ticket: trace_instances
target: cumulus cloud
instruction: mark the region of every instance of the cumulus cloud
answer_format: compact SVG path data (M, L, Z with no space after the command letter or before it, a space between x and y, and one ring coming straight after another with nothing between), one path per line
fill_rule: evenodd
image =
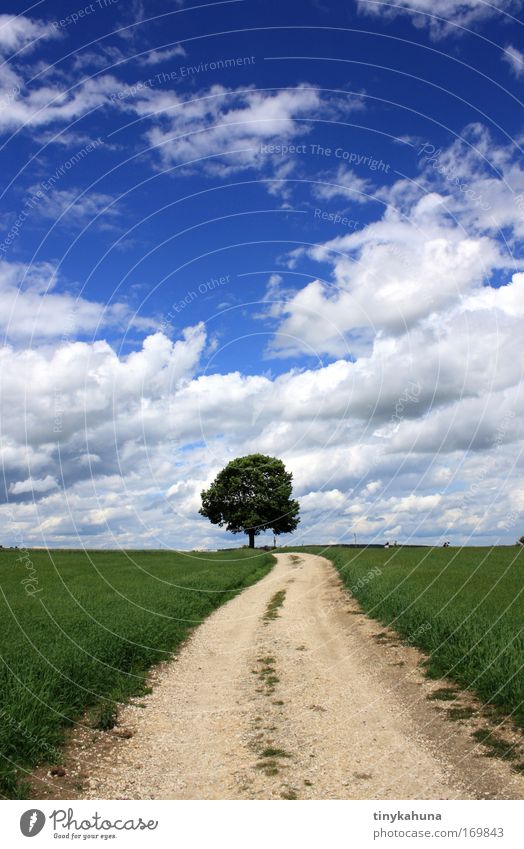
M150 436L154 435L153 412L156 412L156 425L164 435L171 425L168 420L162 421L169 413L169 398L182 381L192 374L201 356L205 342L205 330L201 324L185 330L181 339L173 342L160 332L146 337L140 349L121 359L107 342L69 342L36 350L16 350L7 346L1 350L4 435L15 439L20 432L16 409L19 388L25 380L32 389L24 400L24 440L27 445L46 445L60 441L65 444L78 433L83 435L93 427L103 433L101 444L113 426L118 425L125 440L139 438L149 426ZM92 455L106 453L102 443L100 450L86 451Z
M310 257L331 265L333 282L327 284L319 280L309 283L280 307L283 317L273 344L277 352L312 350L319 354L346 356L365 353L376 333L401 335L432 313L450 307L474 286L480 285L493 267L504 266L508 261L501 258L498 243L485 237L471 238L447 220L443 213L441 196L435 194L425 196L413 207L409 221L391 207L380 220L359 231L338 237L309 250Z
M370 539L405 538L438 540L440 533L459 539L478 528L487 538L511 532L512 486L503 480L506 458L518 459L524 409L519 335L524 311L524 275L517 274L506 287L474 289L451 308L402 334L376 339L371 355L353 361L339 360L321 368L287 371L277 377L231 373L203 375L206 332L202 324L187 328L175 343L159 333L148 337L140 350L120 358L106 342L60 344L59 348L37 351L5 350L1 366L4 475L17 502L10 505L21 524L34 522L28 534L68 545L76 532L92 537L99 544L168 544L184 547L224 544L223 532L208 527L198 516L199 493L229 458L254 451L279 454L291 469L304 514L301 540L313 533L345 538L354 533ZM489 485L469 499L468 493L487 463ZM58 478L64 482L71 516L64 518L62 493L46 485ZM22 381L33 389L22 400L19 390Z
M518 243L522 225L519 204L506 201L524 189L520 164L507 147L495 145L485 129L474 125L451 147L421 154L417 186L401 180L378 191L387 209L365 227L293 254L294 266L307 262L306 284L287 285L286 271L270 274L255 318L274 330L271 354L300 359L277 376L239 371L208 373L206 360L216 343L202 322L186 327L175 340L134 318L125 303L105 305L66 293L53 264L0 263L0 308L8 343L0 352L1 458L6 502L0 508L7 534L28 543L70 545L85 537L93 545L222 546L228 537L197 514L200 491L230 458L255 451L280 455L291 470L305 518L294 540L395 538L436 542L444 535L463 542L474 532L482 541L511 540L518 519L524 410L521 345L524 310L524 274L517 261L503 253L496 229L503 226L507 244ZM288 93L219 93L213 107L190 101L178 116L172 93L155 98L166 157L171 163L225 148L226 138L260 147L261 139L294 138L304 131L300 119L321 108L317 93L300 86ZM134 352L121 354L110 343L110 329L131 324L147 334ZM324 196L326 203L364 185L348 171L335 174L341 190ZM471 203L468 188L473 187L490 209ZM240 160L225 167L259 167L256 159ZM318 354L314 367L301 356ZM98 327L101 338L87 339ZM327 273L311 278L318 267ZM498 286L488 285L496 272Z
M44 493L49 491L58 487L58 484L55 478L50 475L46 475L43 479L37 479L29 478L23 481L18 481L10 485L9 492L14 495L18 495L28 493Z
M524 235L524 171L513 147L495 143L485 127L475 123L465 128L460 138L444 149L431 142L420 141L417 151L419 173L415 182L402 179L374 191L385 207L380 218L357 230L309 248L302 247L290 253L288 266L295 271L305 258L322 264L329 272L299 289L284 291L272 303L271 316L280 320L271 351L278 356L302 353L336 356L368 356L376 338L405 334L432 315L438 316L445 310L451 310L474 290L486 293L485 284L495 276L509 283L512 271L523 267L518 247ZM508 297L517 297L518 285L507 289Z

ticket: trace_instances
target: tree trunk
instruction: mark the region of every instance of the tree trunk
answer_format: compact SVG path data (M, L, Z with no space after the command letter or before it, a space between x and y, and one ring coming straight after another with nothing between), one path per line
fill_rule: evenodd
M249 547L254 549L255 545L255 533L254 529L250 529L248 530L249 542Z

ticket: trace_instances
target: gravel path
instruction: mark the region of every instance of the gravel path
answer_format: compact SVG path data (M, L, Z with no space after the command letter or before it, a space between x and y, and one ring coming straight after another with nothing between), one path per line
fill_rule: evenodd
M426 700L435 684L425 679L417 665L420 656L415 650L384 638L384 629L361 614L342 587L337 573L328 561L316 556L279 554L274 571L211 615L195 632L178 656L162 670L151 694L141 700L146 709L133 705L124 708L118 725L133 731L131 739L118 739L91 769L83 798L180 799L268 799L272 798L383 799L523 798L524 778L510 770L504 763L486 759L478 749L466 726L446 720L442 704Z

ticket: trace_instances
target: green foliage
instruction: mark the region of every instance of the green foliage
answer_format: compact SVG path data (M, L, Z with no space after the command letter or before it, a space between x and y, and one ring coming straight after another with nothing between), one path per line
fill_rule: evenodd
M107 702L100 705L97 709L94 716L94 727L100 730L105 731L114 728L117 723L117 709L115 703Z
M87 710L94 725L108 729L115 723L115 704L134 694L143 693L146 671L152 664L166 659L210 612L270 571L272 555L244 550L213 553L127 552L29 551L34 584L41 592L30 597L22 583L29 569L13 550L0 552L0 743L0 796L12 798L21 794L21 768L29 768L39 762L57 763L64 730Z
M286 590L280 590L273 596L267 606L266 612L264 615L264 620L272 620L278 618L278 609L282 606L285 599L286 594Z
M484 701L499 706L524 726L524 550L508 547L451 549L435 548L356 549L311 547L305 550L328 557L339 571L345 584L369 615L399 632L409 644L417 646L431 656L427 672L432 677L446 677L457 682L460 686L477 692Z
M276 534L292 532L298 525L299 503L291 498L292 492L292 474L287 472L281 460L260 454L252 454L232 461L220 472L209 488L201 492L202 506L199 512L213 523L224 527L232 533L245 533L249 535L250 546L254 546L254 537L262 531L270 529Z

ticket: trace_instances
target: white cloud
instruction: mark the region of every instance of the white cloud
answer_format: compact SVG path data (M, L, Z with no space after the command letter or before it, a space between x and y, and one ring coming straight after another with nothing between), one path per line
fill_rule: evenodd
M119 81L108 75L97 77L71 86L61 79L59 75L48 74L48 79L40 85L35 84L29 91L25 87L23 77L9 68L3 68L0 73L0 131L5 132L21 128L31 129L43 127L50 124L72 122L98 106L109 104L111 95L122 86Z
M497 16L504 20L508 20L507 16L514 12L518 13L522 6L521 0L500 0L496 3L491 3L486 0L396 0L395 4L388 0L358 0L359 11L366 14L393 17L402 13L410 15L413 25L419 28L428 27L433 38L439 38L448 35L459 35L465 29L471 29L485 20Z
M192 162L210 157L217 157L213 161L199 164L214 173L224 175L250 167L265 168L276 171L286 162L286 177L289 172L289 157L284 157L278 152L263 152L263 146L269 144L287 145L293 139L305 137L312 127L307 121L338 113L343 108L346 112L363 108L360 98L347 96L343 103L322 96L321 92L306 85L275 91L260 91L256 89L228 89L217 84L206 91L202 91L191 99L184 99L173 92L160 92L154 89L147 89L127 105L140 116L154 121L155 125L148 133L148 142L154 146L164 165Z
M229 458L256 450L281 455L292 471L304 514L303 534L314 528L323 538L355 533L366 538L439 539L440 534L461 536L478 527L486 536L497 536L511 512L512 477L504 481L507 458L518 459L524 408L521 386L520 330L524 311L524 275L516 275L512 283L500 289L475 290L438 318L403 335L377 340L371 356L353 363L342 360L320 369L287 372L276 378L235 374L199 375L207 338L202 324L188 329L175 344L159 333L147 339L141 350L121 359L106 343L71 343L43 351L4 351L1 365L5 469L10 468L11 494L41 496L30 514L27 505L10 505L34 541L37 527L45 540L69 545L77 532L103 544L171 544L183 547L224 544L224 534L198 518L199 492ZM65 519L60 495L19 482L50 480L63 477L72 518ZM482 477L483 464L489 465L485 486L469 500L464 494ZM31 393L21 398L20 384L31 386ZM461 482L460 493L453 486L456 474ZM55 443L60 442L60 465Z
M152 438L156 426L164 436L171 427L170 397L194 371L204 348L206 336L203 324L185 330L181 339L173 342L160 332L145 338L141 349L120 359L107 342L63 342L54 348L47 347L36 350L15 350L9 347L1 348L3 435L16 440L23 434L25 445L46 446L59 440L65 442L86 428L94 428L102 434L100 449L82 452L99 457L107 455L106 425L118 427L124 441L137 439L148 430ZM25 381L32 391L25 399L20 397L20 387ZM20 430L19 403L24 409L24 429ZM75 448L75 462L79 451Z
M180 56L185 56L186 52L182 44L178 44L170 48L159 50L151 50L145 57L141 57L142 63L146 65L156 65L175 57Z
M400 332L385 326L373 339L369 353L354 362L342 359L320 368L288 371L277 377L233 373L204 375L207 335L203 325L187 328L175 343L159 332L147 338L140 350L122 358L105 342L69 342L30 351L5 348L0 363L3 435L0 452L7 484L16 500L9 508L27 540L71 545L77 533L99 545L174 545L182 547L223 545L227 537L198 517L199 493L229 458L256 450L281 456L294 474L295 490L302 503L304 521L295 540L348 538L439 541L442 536L458 540L478 531L481 540L512 539L518 519L512 493L522 468L511 471L513 462L521 463L524 411L522 385L521 330L524 314L524 273L515 273L508 284L497 289L482 286L469 266L477 250L466 251L465 270L460 269L464 235L448 232L449 225L430 216L425 226L436 229L447 244L439 258L452 251L458 295L451 286L430 313L416 317ZM393 232L412 250L414 244L397 221L388 221L392 231L370 230L374 240ZM43 486L63 478L70 516L65 518L63 494ZM270 280L270 291L280 292L283 282L277 275ZM432 286L433 277L420 275L420 286ZM31 387L24 397L19 387Z
M372 193L373 189L371 181L358 176L353 170L340 165L335 175L325 174L323 182L316 184L313 188L313 192L316 197L325 200L331 200L334 198L341 197L353 203L368 203L373 197Z
M50 24L41 21L37 21L22 15L18 15L0 14L0 53L11 53L19 50L22 48L34 47L39 40L56 37L58 36L58 31Z
M408 216L411 205L425 192L437 191L443 196L445 207L450 217L468 232L503 237L503 241L511 247L524 237L524 172L517 144L497 144L487 129L482 124L474 123L465 127L459 138L445 150L430 142L421 143L417 151L419 170L416 187L403 181L381 191L380 196L384 201L397 205Z
M57 488L58 484L55 478L50 475L46 475L43 479L37 479L29 478L23 481L18 481L10 485L9 492L14 495L30 493L44 493Z
M73 338L108 326L126 328L132 325L143 328L152 327L155 322L145 319L135 318L132 311L126 304L117 302L108 305L56 291L58 280L56 269L53 263L36 263L31 266L0 260L0 331L12 342L21 343L31 339L35 343L60 337Z
M61 189L55 189L45 195L35 209L36 214L44 218L57 221L61 219L62 226L69 226L73 224L85 224L100 216L100 220L96 223L98 228L106 228L110 225L108 219L114 219L118 214L118 207L114 204L115 198L111 195L99 192L90 192L84 193L79 188ZM32 194L39 189L38 184L29 190Z
M410 514L430 511L436 507L441 503L442 497L440 494L428 495L421 495L409 494L411 495L400 498L395 497L388 499L388 504L393 513L406 513Z
M270 314L280 320L272 351L279 356L301 353L336 356L368 356L376 338L405 334L430 317L452 309L473 292L484 292L483 298L492 297L483 285L495 275L509 281L512 270L523 268L519 247L524 236L524 170L512 146L496 144L484 126L475 123L465 128L460 138L444 150L429 142L420 142L417 153L420 170L415 183L404 179L376 190L376 194L387 206L381 218L355 232L347 233L308 249L302 247L291 252L288 265L296 270L305 257L325 264L329 270L322 280L314 280L297 291L284 292ZM520 286L507 287L501 298L520 299Z
M333 271L333 284L326 284L318 280L308 284L282 306L283 317L274 342L275 350L283 352L312 351L316 354L345 355L366 353L376 333L403 334L432 313L452 306L474 287L480 285L493 267L502 266L508 261L501 259L498 244L486 237L470 238L443 215L441 196L434 194L425 196L412 208L409 220L390 208L382 219L357 232L338 237L309 251L311 258L330 263Z
M505 49L503 55L503 60L508 63L512 71L516 77L520 77L524 72L524 54L512 45L508 45Z
M383 488L383 483L379 480L372 480L366 485L363 491L366 495L373 496Z
M300 500L301 511L307 513L312 511L321 512L339 510L346 506L346 495L338 489L324 491L313 491L304 496Z
M508 148L494 145L486 131L476 126L437 158L443 172L422 161L418 188L403 181L382 190L381 197L389 206L381 218L355 233L348 233L293 256L295 264L317 262L327 267L331 286L318 279L290 290L283 273L270 275L258 318L276 325L273 352L287 355L313 351L337 360L316 368L293 368L276 377L238 372L207 374L204 363L217 344L202 323L185 329L176 341L152 332L135 352L120 356L107 340L78 341L98 328L125 327L135 319L125 303L107 306L63 292L54 266L0 263L0 310L11 344L0 351L2 434L0 456L11 504L0 508L9 536L12 519L26 543L75 544L78 535L100 545L173 545L183 547L223 544L229 537L197 515L200 492L229 458L256 450L280 455L292 471L305 518L295 539L346 538L437 540L444 534L459 540L478 530L482 540L511 539L516 526L524 414L521 343L524 314L524 275L518 263L502 254L495 227L504 226L516 244L522 227L518 205L508 206L506 191L524 191L520 164ZM171 92L138 101L145 117L154 104L167 163L177 162L244 143L259 149L262 140L297 139L307 130L299 119L321 114L319 94L300 86L286 93L216 91L209 101L181 103ZM366 182L342 170L335 177L343 189L323 196L327 203ZM489 200L489 211L471 205L454 178L458 177ZM225 168L267 167L267 162L255 158L226 160ZM90 207L76 210L83 216L96 214L104 200L92 195ZM498 288L483 285L496 271L505 284ZM56 196L55 216L69 199L66 190Z

